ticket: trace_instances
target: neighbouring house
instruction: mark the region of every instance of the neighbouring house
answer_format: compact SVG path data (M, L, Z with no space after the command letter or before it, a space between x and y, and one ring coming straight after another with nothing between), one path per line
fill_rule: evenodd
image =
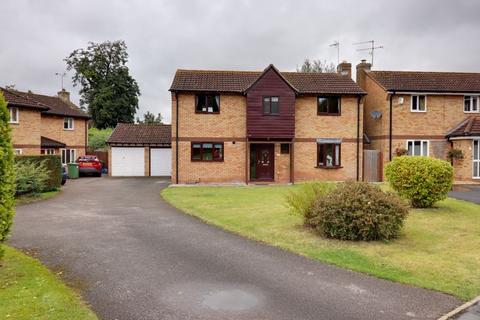
M171 126L163 124L159 125L154 125L123 123L119 123L116 127L107 141L109 148L109 174L112 176L171 176L171 159L172 155L171 148Z
M28 155L51 154L60 155L64 164L75 161L77 157L85 154L87 146L88 133L87 135L89 115L70 101L70 93L64 90L60 91L57 96L51 96L36 94L30 91L24 92L11 89L0 88L7 102L10 113L10 124L12 131L13 146L16 154Z
M351 179L362 180L362 171L363 97L365 93L351 78L351 64L345 62L338 65L338 73L315 73L281 72L272 65L261 71L177 70L170 89L172 98L172 183L178 183L291 183L310 180L326 180L339 181Z
M480 100L480 73L434 72L404 71L373 71L369 63L362 61L357 67L357 83L366 91L364 124L366 136L370 143L365 148L379 153L379 167L397 155L405 153L411 156L428 156L451 161L454 167L456 182L480 182ZM463 155L463 159L449 157L449 154ZM383 179L380 173L378 180Z

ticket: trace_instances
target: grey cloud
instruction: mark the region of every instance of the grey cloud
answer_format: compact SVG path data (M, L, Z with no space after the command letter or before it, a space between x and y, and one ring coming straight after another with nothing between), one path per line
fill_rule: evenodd
M307 57L336 62L336 51L328 46L335 40L341 41L341 58L356 64L361 58L369 58L366 52L357 51L354 42L373 39L385 47L375 55L375 69L400 69L471 71L480 71L480 21L478 17L480 2L475 0L455 1L413 0L399 1L286 1L272 0L166 1L70 0L66 1L4 0L2 4L2 18L4 29L0 51L0 85L15 84L20 89L53 95L60 88L60 81L54 74L65 69L63 59L74 49L87 46L87 42L122 39L128 43L130 57L129 68L141 86L140 115L146 111L161 112L170 121L170 97L168 89L176 68L259 70L272 63L283 70L292 70ZM78 101L78 89L71 86L70 76L66 81L66 88L71 91L74 99Z

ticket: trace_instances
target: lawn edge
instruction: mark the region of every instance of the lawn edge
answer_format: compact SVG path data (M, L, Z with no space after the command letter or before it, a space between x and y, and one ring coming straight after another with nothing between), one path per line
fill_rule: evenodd
M48 200L57 196L62 193L62 189L60 188L57 190L44 192L33 196L23 195L16 198L15 199L15 206L23 206L25 205L34 203Z
M476 304L480 302L480 296L478 296L474 298L458 307L446 314L439 318L438 320L444 320L453 319L452 317L462 313L467 309Z
M289 252L308 259L312 261L323 263L332 266L345 270L358 273L391 282L415 288L421 288L421 289L433 291L450 296L455 298L462 303L463 302L468 301L468 298L464 298L451 293L424 286L396 280L387 277L383 277L367 271L357 270L343 265L313 257L311 257L300 252L295 251L288 248L249 236L210 221L193 213L184 210L176 206L163 196L163 192L169 188L165 188L160 193L160 197L168 204L175 209L204 223L224 231L258 243Z
M57 281L71 294L78 304L78 306L84 308L93 315L96 319L100 319L89 303L84 298L80 289L75 287L71 286L69 282L65 280L56 272L51 269L40 260L23 249L17 248L13 246L4 243L0 246L6 247L11 250L20 255L22 259L31 260L34 262L32 263L37 265L33 267L38 267L42 269L48 273L51 277Z

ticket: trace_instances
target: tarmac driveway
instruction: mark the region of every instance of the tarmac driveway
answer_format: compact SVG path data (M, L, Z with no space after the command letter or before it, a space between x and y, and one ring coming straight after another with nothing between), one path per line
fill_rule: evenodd
M35 252L38 258L51 268L63 270L62 276L71 284L80 288L85 298L102 319L364 319L434 319L461 303L457 299L440 293L393 283L320 263L225 232L178 211L161 200L158 192L168 185L166 181L147 178L87 178L74 181L69 181L61 194L53 199L19 207L15 218L14 235L10 242L13 246Z
M475 203L480 204L480 185L456 185L453 187L453 191L449 192L449 196L457 199L469 201Z

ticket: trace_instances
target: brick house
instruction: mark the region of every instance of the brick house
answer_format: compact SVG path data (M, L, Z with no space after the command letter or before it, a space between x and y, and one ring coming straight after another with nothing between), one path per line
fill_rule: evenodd
M455 171L455 181L464 183L479 182L480 176L480 141L480 108L479 104L480 88L480 73L428 72L406 71L372 71L369 63L362 61L357 67L357 82L367 93L364 105L365 114L364 119L365 134L370 143L365 148L381 151L383 165L404 150L410 155L434 157L450 161L448 154L449 150L457 149L462 151L464 158L451 160Z
M74 162L77 157L85 154L87 145L88 133L88 121L90 117L83 111L72 103L68 92L64 90L58 92L58 96L50 96L35 94L31 92L22 92L15 90L0 88L0 92L5 96L10 113L10 125L12 129L13 146L16 154L30 155L47 154L53 154L60 155L63 163Z
M339 73L314 73L280 72L272 64L263 71L177 70L170 89L172 98L172 183L263 183L289 183L311 180L329 180L336 181L352 179L362 180L362 156L363 110L362 99L365 93L351 78L351 64L343 63L338 66Z

